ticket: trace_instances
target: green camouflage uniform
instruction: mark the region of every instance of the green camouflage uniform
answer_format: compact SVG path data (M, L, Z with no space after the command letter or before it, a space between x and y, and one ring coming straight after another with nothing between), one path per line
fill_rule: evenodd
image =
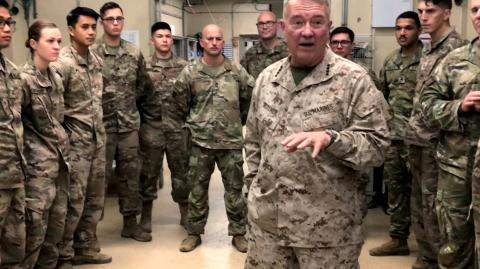
M92 48L104 60L103 73L105 80L105 87L103 93L103 119L107 133L106 160L106 182L114 175L118 178L118 186L119 204L121 215L130 216L140 213L141 203L139 188L139 174L140 170L139 141L140 116L136 103L143 93L147 75L143 56L139 49L129 42L122 39L116 52L111 51L101 38ZM111 170L114 159L116 164L115 173Z
M68 192L68 170L66 160L69 148L69 142L68 137L62 125L64 118L64 90L61 77L52 68L48 68L46 74L42 74L32 63L27 63L21 70L21 75L23 91L22 118L24 129L25 157L27 161L25 189L26 197L26 237L27 241L25 258L22 264L22 268L55 268L59 257L58 245L62 240L67 212Z
M260 41L254 45L245 52L245 54L239 63L246 69L246 71L256 79L257 79L259 75L266 67L279 60L288 56L288 49L285 42L279 39L279 44L272 49L266 49Z
M142 160L142 167L140 177L141 194L144 201L150 201L157 198L157 178L162 176L163 157L166 152L168 165L171 173L172 187L172 196L174 201L178 203L188 203L188 194L189 194L186 175L188 167L188 154L186 146L186 140L185 129L182 128L185 120L183 113L178 107L178 102L173 90L173 86L178 75L188 63L184 60L174 56L167 60L159 59L154 54L151 59L147 64L147 70L151 80L151 85L146 88L144 100L142 100L140 107L142 117L142 121L140 129L140 141Z
M426 240L429 244L423 244L419 251L424 251L424 253L419 253L428 263L437 264L437 254L443 237L440 232L436 207L437 188L438 174L438 167L435 158L435 150L438 139L438 126L427 126L424 120L419 99L427 81L432 75L433 71L443 58L452 50L466 44L466 41L462 39L458 33L452 29L436 42L428 46L424 47L417 75L417 83L415 89L415 93L412 112L405 136L405 142L409 147L409 156L413 178L412 189L412 213L415 217L413 224L413 228L415 235L421 238L422 234L426 235Z
M380 72L381 87L379 88L383 93L389 104L391 109L393 118L389 123L392 143L387 153L384 171L384 177L385 181L388 185L388 198L390 218L390 237L401 239L408 239L411 222L410 201L412 185L412 175L409 167L408 158L408 146L404 144L405 132L413 105L414 90L416 83L417 68L421 57L422 46L420 42L417 51L408 58L402 57L402 53L401 48L397 49L388 55ZM417 242L420 238L417 235Z
M358 259L363 242L362 225L366 181L362 177L366 170L382 163L389 143L389 133L387 123L387 104L382 95L375 87L372 80L364 69L337 55L327 48L323 60L297 86L292 78L289 58L281 60L265 69L258 79L253 95L246 129L245 144L248 173L245 178L249 190L248 201L249 241L246 268L278 268L272 265L297 258L301 268L359 268ZM288 153L280 143L289 135L299 132L322 131L327 129L337 133L337 138L313 160L310 148Z
M436 154L439 171L438 177L437 206L442 242L439 252L438 259L441 268L474 268L474 247L475 241L472 215L472 174L477 144L480 137L480 114L476 111L461 113L460 108L462 101L469 92L480 90L480 41L478 37L468 45L450 52L443 60L427 82L420 98L422 109L427 125L440 128Z
M229 235L245 235L246 215L246 207L242 191L243 182L242 131L242 125L245 121L248 111L252 89L255 83L253 79L242 66L233 63L226 58L220 66L212 67L203 64L200 59L182 70L175 84L175 92L180 96L179 101L184 102L181 106L186 116L186 126L190 132L192 145L190 154L188 178L191 182L186 228L189 234L203 234L209 211L208 202L208 189L210 178L216 162L221 173L225 191L224 199L229 223L228 231Z
M480 268L480 149L480 138L477 144L477 150L476 152L472 176L472 209L475 233L475 259L476 265L475 263L476 268Z
M64 90L65 114L64 126L69 136L71 148L67 160L71 167L69 194L69 203L63 240L60 246L60 260L72 260L75 251L84 251L95 250L98 245L96 234L97 226L100 220L104 205L105 193L105 142L106 138L104 126L102 120L102 100L103 78L101 73L102 67L102 60L89 49L86 58L81 57L72 45L62 48L59 60L55 63L55 67L63 77Z
M23 136L24 132L21 117L21 112L22 96L20 75L15 65L7 59L0 53L0 90L0 100L1 104L0 117L0 179L0 243L0 267L11 268L15 268L23 260L25 252L25 198L24 179L25 181L24 169L26 166L26 161L23 154Z

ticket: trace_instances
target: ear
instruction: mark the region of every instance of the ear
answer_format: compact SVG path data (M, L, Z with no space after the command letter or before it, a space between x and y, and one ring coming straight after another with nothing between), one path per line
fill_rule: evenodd
M68 26L68 31L70 36L72 37L74 34L73 35L74 27L70 26Z
M154 45L154 37L152 36L149 41L150 44L153 45Z
M30 39L29 42L30 47L34 50L37 50L38 44L38 42L33 39Z
M451 15L451 9L445 9L443 13L444 15L444 21L448 21Z
M285 23L284 19L280 19L278 23L282 31L285 31Z
M203 49L205 46L203 38L201 38L200 37L199 42L200 45Z

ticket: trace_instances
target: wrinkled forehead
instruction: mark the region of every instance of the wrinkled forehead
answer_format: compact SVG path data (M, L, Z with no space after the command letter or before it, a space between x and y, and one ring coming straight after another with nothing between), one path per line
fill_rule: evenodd
M271 21L275 21L276 19L276 17L274 13L269 12L265 12L265 13L260 14L257 20L259 22Z
M292 11L297 11L294 13L310 11L309 12L311 16L313 12L314 13L318 13L314 16L323 16L329 19L330 17L330 0L284 0L283 11L283 17L286 18L292 15Z
M211 38L223 38L223 31L218 27L207 27L203 30L202 37L206 39Z

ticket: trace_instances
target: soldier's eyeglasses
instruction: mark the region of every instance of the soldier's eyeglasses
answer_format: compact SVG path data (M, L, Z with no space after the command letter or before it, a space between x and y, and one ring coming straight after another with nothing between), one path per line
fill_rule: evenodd
M256 24L257 28L261 28L265 27L269 28L273 27L276 23L276 21L269 21L265 22L259 22Z
M339 45L342 47L343 47L347 46L351 44L351 41L345 40L335 40L330 42L331 46L335 47Z
M121 16L117 17L108 17L101 19L104 21L108 23L114 23L115 21L120 24L124 22L125 18Z
M7 25L8 25L11 31L12 32L16 31L15 30L16 21L11 18L7 19L0 18L0 29L3 30L6 24Z

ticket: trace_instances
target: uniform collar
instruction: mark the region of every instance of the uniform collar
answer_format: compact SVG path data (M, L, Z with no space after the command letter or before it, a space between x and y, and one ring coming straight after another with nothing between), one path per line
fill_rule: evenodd
M256 45L256 50L255 50L258 54L275 53L281 53L285 50L287 49L286 44L283 39L278 39L279 43L271 49L268 49L264 47L262 42L258 42Z
M431 43L430 48L429 47L426 51L426 53L429 53L439 47L454 31L454 28L451 27L447 32L447 33L440 38L437 42L433 43Z
M107 47L107 45L104 40L104 36L102 36L102 38L97 40L96 42L97 44L100 48L101 53L105 54L106 55L116 55L120 56L126 54L127 54L126 45L126 41L122 39L120 39L120 42L117 53L116 54L112 53L110 53L106 47Z
M409 62L404 66L407 66L414 63L418 63L419 62L422 55L423 43L420 41L418 41L418 45L417 49L414 54L410 57ZM404 63L402 60L401 53L402 55L402 48L399 48L398 51L398 56L394 61L396 65L400 66L404 64Z
M154 52L151 58L151 66L154 67L164 67L162 68L169 67L173 67L176 59L178 58L172 53L170 58L166 59L162 59L158 58L156 54Z
M295 83L291 73L291 66L290 64L291 56L288 56L284 61L282 65L280 65L274 73L275 73L272 83L277 84L292 92L300 91L313 85L316 85L320 83L328 80L332 78L333 74L332 69L335 64L335 58L340 56L335 55L330 48L326 47L325 50L325 54L323 60L312 70L310 74L301 81L299 85L295 85Z
M470 44L471 50L468 54L469 61L478 66L480 66L480 39L478 36L472 40Z
M93 60L94 56L93 56L91 51L89 47L87 50L87 57L86 59L80 55L74 46L70 45L69 49L72 55L75 59L79 65L84 65L88 66L88 63L91 63Z
M45 88L52 87L52 83L51 78L53 78L53 71L50 66L47 69L47 76L46 76L36 67L31 59L29 59L23 68L25 72L34 75L40 87Z
M196 64L198 72L201 72L210 76L217 76L218 74L213 74L209 73L208 70L207 66L201 61L201 57L196 60ZM226 57L224 55L224 61L218 66L216 67L221 68L223 68L223 71L219 73L219 74L223 74L225 72L231 71L232 69L232 64L230 60Z

